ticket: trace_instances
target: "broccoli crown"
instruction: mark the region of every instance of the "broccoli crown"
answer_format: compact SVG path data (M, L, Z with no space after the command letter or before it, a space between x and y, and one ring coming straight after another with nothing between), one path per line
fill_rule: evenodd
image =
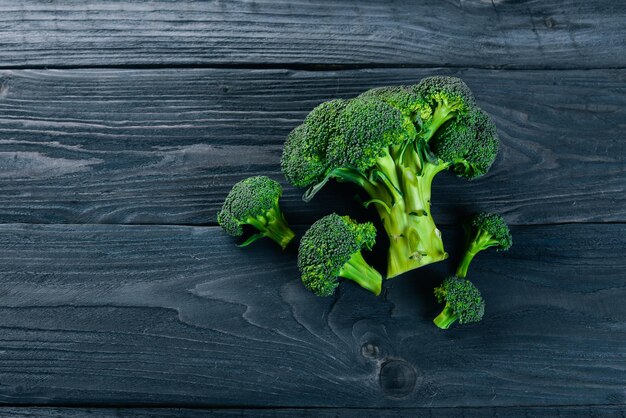
M475 107L475 100L470 89L460 78L447 76L433 76L422 79L419 84L413 87L416 93L422 100L425 107L422 111L430 114L434 113L436 108L443 106L449 111L454 111L460 114L466 113Z
M491 235L493 239L497 241L499 245L499 250L508 250L512 245L512 236L508 227L503 217L496 214L483 212L477 214L472 217L471 222L472 227L476 230L481 230Z
M219 225L224 229L227 234L234 236L239 236L243 234L242 224L246 224L249 218L265 217L268 211L277 205L279 199L282 194L282 189L279 183L265 176L253 176L245 179L235 184L226 198L222 208L217 217Z
M346 100L338 99L320 104L308 115L303 124L295 128L288 136L282 156L281 167L288 181L295 186L304 187L325 181L335 168L349 168L365 173L377 163L388 152L396 157L399 144L415 141L419 132L423 133L425 141L433 142L431 147L436 156L454 168L461 177L472 178L482 175L491 167L498 150L499 142L495 126L487 114L477 108L471 91L463 81L455 77L434 76L423 79L418 85L383 87L368 90L356 98Z
M298 266L302 274L302 280L305 286L318 296L327 296L332 295L339 284L337 278L340 271L353 255L363 248L371 249L375 242L376 230L371 222L360 224L348 217L331 214L316 221L304 235L301 240L298 257Z
M416 135L415 128L410 119L406 117L398 110L383 102L362 100L357 98L350 101L339 118L340 134L330 139L327 154L330 167L351 167L364 172L375 164L376 160L384 155L390 146L412 139Z
M349 100L335 100L320 104L308 115L303 124L295 128L288 137L282 154L281 167L288 181L296 186L303 187L323 180L333 168L348 167L364 171L374 165L377 158L382 157L389 146L414 138L416 134L414 123L399 110L382 101L356 98Z
M487 113L476 108L462 117L446 122L429 143L431 151L441 160L453 166L457 175L470 179L484 175L492 165L498 153L499 143L496 126Z
M463 279L454 276L445 279L440 287L435 288L434 293L439 303L446 303L458 317L459 323L463 324L477 322L481 320L484 314L484 301L479 290L469 280Z

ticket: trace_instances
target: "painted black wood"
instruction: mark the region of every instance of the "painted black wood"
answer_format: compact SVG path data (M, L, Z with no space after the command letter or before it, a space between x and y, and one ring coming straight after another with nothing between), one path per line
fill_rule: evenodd
M284 253L268 241L241 250L215 227L90 225L38 225L0 224L0 374L0 402L12 404L107 404L203 406L368 407L444 407L624 404L626 341L625 268L626 224L584 224L514 227L515 244L509 253L486 252L477 257L469 273L487 300L486 318L479 324L440 331L430 321L439 309L429 292L451 269L454 259L385 283L386 290L379 299L350 283L343 283L335 297L319 298L307 292L299 282L295 264L295 247ZM443 229L449 252L458 254L459 230Z
M286 408L282 409L211 409L153 408L120 408L116 409L96 408L0 408L0 417L5 418L21 417L64 418L90 417L107 418L119 417L148 418L156 417L161 418L230 418L234 417L243 418L284 418L288 417L309 418L442 418L454 417L475 418L501 417L514 418L543 417L586 418L604 417L611 418L624 418L625 409L621 406L562 406L560 407L495 407L461 408L403 408L375 409L349 408L299 409Z
M2 66L26 66L195 65L321 64L442 65L485 67L578 68L625 67L626 11L621 1L586 0L510 1L446 0L381 2L377 0L328 2L312 2L308 0L284 0L258 1L238 0L202 2L65 0L45 3L37 0L5 0L0 3L0 62Z
M418 69L370 70L314 72L279 70L122 70L0 71L0 222L69 223L214 224L215 215L232 184L248 175L267 174L280 180L279 162L284 138L318 102L337 97L351 97L373 86L414 83L425 76L440 73L460 76L471 86L480 104L495 118L504 146L490 174L471 183L443 173L435 182L434 213L440 223L456 223L459 212L472 208L489 209L504 213L510 222L520 224L626 220L626 156L623 131L626 121L626 72L622 70L566 71L513 71ZM329 210L360 211L349 185L332 186L307 205L301 202L302 190L287 187L283 202L290 221L307 224Z

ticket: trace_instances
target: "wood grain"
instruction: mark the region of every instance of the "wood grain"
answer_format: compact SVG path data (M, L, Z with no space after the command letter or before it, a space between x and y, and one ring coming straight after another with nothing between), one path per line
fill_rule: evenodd
M534 68L600 68L625 66L626 12L622 3L597 0L534 0L521 2L464 0L405 2L355 1L325 2L302 0L238 0L205 2L65 0L45 3L37 0L5 0L0 3L0 63L5 67L61 66L182 65L273 65L362 64Z
M429 292L452 268L454 259L385 283L386 289L380 299L349 283L343 283L335 297L318 298L307 292L298 280L293 249L284 254L270 242L256 242L253 248L239 249L215 227L88 225L40 225L0 224L0 377L0 402L10 404L83 404L276 407L472 407L625 404L626 339L624 274L626 262L620 249L626 248L626 224L584 224L514 227L515 244L509 253L486 252L477 257L469 273L487 300L486 317L482 323L441 332L430 321L439 309ZM458 254L459 230L443 230L450 254Z
M610 418L623 418L625 410L624 406L591 406L577 407L560 406L562 407L514 407L454 408L390 408L386 409L342 408L307 409L303 408L265 409L229 409L135 408L131 409L119 408L114 409L104 408L8 408L0 409L0 418L25 417L72 418L90 416L101 418L126 417L139 418L230 418L234 417L241 418L284 418L288 417L311 418L442 418L454 417L475 418L501 417L514 418L543 417L584 418L594 418L599 416Z
M448 74L462 77L472 88L481 106L494 116L504 146L490 174L472 183L444 173L435 181L434 214L439 223L456 223L462 211L488 208L505 214L510 223L521 224L626 220L626 156L623 131L626 126L626 72L621 70L567 71L520 71L417 69L380 69L318 72L279 70L118 70L0 71L0 222L54 223L215 224L215 215L230 187L242 177L264 173L281 180L279 162L284 138L317 103L336 97L351 97L373 86L413 83L430 74ZM360 213L350 185L332 186L307 205L301 202L302 190L286 187L283 202L289 221L306 224L333 210Z

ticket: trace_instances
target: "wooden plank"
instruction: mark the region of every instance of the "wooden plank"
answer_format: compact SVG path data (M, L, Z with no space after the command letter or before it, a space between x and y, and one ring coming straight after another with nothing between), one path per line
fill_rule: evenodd
M242 177L264 173L281 180L279 165L282 144L289 131L318 103L336 97L351 97L373 86L414 83L425 76L439 73L461 76L471 86L481 106L494 116L503 142L502 151L490 174L471 183L444 173L435 181L434 212L439 223L456 222L461 211L488 208L504 213L509 221L517 224L626 220L626 156L623 133L626 123L626 71L616 70L576 71L520 71L416 69L381 69L328 72L273 70L110 70L0 71L0 219L4 222L61 223L214 224L215 215L230 187ZM284 200L285 209L292 222L307 223L332 210L359 212L349 185L332 186L307 206L301 202L302 189L286 188Z
M626 379L625 260L620 249L626 248L626 224L577 224L554 226L522 226L513 228L515 244L509 253L486 252L475 259L470 273L487 301L486 318L478 324L441 331L430 322L439 309L429 292L451 269L453 262L440 263L386 283L383 295L378 298L350 283L343 283L335 297L319 298L307 292L298 280L293 248L285 254L269 241L240 250L215 227L88 225L42 225L0 224L0 402L12 404L148 405L282 407L471 407L624 404ZM443 230L449 253L458 254L459 230Z
M315 418L411 418L419 417L430 418L445 418L453 416L460 416L467 418L505 417L511 418L546 417L581 418L591 418L600 416L610 418L624 418L625 406L595 406L575 407L561 406L559 407L519 407L451 408L403 408L375 409L353 408L297 409L296 408L274 409L207 409L153 408L149 409L135 408L131 409L123 408L110 409L106 408L8 408L0 409L0 417L6 418L21 417L32 417L69 418L89 416L96 416L100 418L126 417L141 418L150 418L154 417L163 418L229 418L233 417L244 418L250 417L259 418L282 418L286 417Z
M626 11L621 2L570 0L515 2L470 0L466 1L429 1L389 3L372 0L364 1L321 2L301 0L203 2L66 0L49 3L35 0L5 0L0 3L0 61L4 67L145 65L312 64L450 65L487 67L574 68L625 67Z

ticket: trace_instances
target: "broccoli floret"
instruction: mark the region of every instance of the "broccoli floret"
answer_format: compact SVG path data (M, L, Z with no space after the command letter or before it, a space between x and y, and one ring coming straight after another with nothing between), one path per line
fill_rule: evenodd
M475 100L471 91L467 85L459 78L446 76L432 76L424 79L417 85L413 88L421 99L420 116L424 122L422 128L420 135L424 140L428 141L441 125L447 121L459 116L463 116L471 111L475 108Z
M304 196L305 201L311 199L329 179L357 184L369 195L364 206L374 205L382 222L390 241L387 274L389 279L412 269L447 258L439 231L431 214L431 184L437 173L452 168L462 177L475 178L485 173L493 162L498 150L498 139L495 126L489 117L477 107L469 89L459 78L438 76L424 79L418 85L376 88L348 100L334 100L320 105L312 111L302 124L292 131L286 142L281 162L283 172L290 183L299 187L309 187Z
M464 225L467 241L467 247L456 273L458 277L466 277L469 265L477 253L490 247L498 247L497 251L507 251L512 245L512 237L509 228L502 216L495 214L483 212L475 215L467 222Z
M347 216L340 216L336 214L331 214L320 219L314 223L301 239L298 257L298 266L301 272L301 278L306 288L319 296L331 296L339 284L338 277L352 280L364 288L379 296L381 291L382 275L364 260L360 250L364 248L370 251L375 242L376 230L372 223L359 224Z
M484 314L484 301L478 289L469 280L456 277L449 277L438 287L434 289L434 293L439 303L445 303L444 309L434 320L435 325L442 329L448 329L457 319L460 324L479 322L482 318Z
M487 113L479 109L475 109L464 117L445 123L439 130L430 142L430 147L433 154L445 164L452 167L456 174L467 179L472 179L484 175L493 164L499 148L499 141L495 125Z
M282 194L282 189L279 183L265 176L255 176L243 180L235 184L226 198L221 211L217 215L218 222L225 232L232 236L240 236L244 233L242 226L246 224L253 226L260 232L252 236L239 246L244 247L261 238L267 237L272 239L284 249L291 241L296 236L289 227L285 218L279 206L279 199Z
M363 93L358 97L362 99L368 99L379 100L384 102L399 110L405 115L413 119L417 116L417 113L422 103L415 90L409 86L390 86L388 87L382 87L371 89Z

